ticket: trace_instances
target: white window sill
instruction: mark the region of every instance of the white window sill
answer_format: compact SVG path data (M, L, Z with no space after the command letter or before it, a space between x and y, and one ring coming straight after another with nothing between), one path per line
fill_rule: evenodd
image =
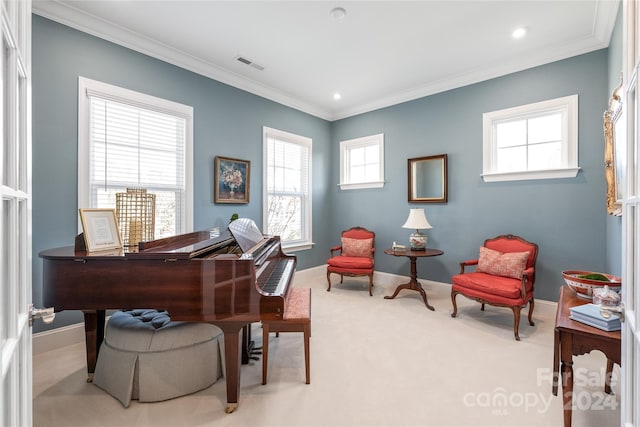
M527 171L503 173L489 173L481 175L485 183L486 182L494 182L509 181L528 180L547 179L570 178L575 178L580 170L579 166L574 168L570 168L547 170Z
M342 183L338 184L342 190L364 189L371 188L382 188L384 185L384 181L379 181L379 182L357 183Z
M282 245L282 248L286 253L312 249L314 245L314 243L298 243L300 244L296 244L288 246Z

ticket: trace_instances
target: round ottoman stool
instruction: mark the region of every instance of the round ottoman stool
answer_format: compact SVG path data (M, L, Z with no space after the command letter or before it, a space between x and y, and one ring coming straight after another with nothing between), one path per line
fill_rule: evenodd
M131 399L137 399L141 402L152 402L170 399L192 393L209 387L222 376L222 362L219 342L223 342L223 333L217 326L205 323L171 321L167 312L140 309L114 312L106 324L104 340L100 348L94 375L93 383L117 399L127 408L130 404Z

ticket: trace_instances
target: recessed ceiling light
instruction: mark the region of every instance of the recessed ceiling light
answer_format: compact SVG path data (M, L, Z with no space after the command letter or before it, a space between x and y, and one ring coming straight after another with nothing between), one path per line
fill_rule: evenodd
M341 94L337 92L333 94L333 99L336 100L340 100L341 98Z
M512 37L516 39L518 39L523 38L527 31L525 27L521 27L516 29L515 29L512 34Z
M346 11L344 8L340 7L335 7L330 11L330 15L333 19L338 20L342 20L346 15Z

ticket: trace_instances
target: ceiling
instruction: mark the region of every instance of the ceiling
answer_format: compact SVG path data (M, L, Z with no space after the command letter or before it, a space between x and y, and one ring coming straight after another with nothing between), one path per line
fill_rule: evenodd
M618 0L532 0L488 1L484 0L424 1L332 1L100 0L33 0L34 13L258 95L328 120L343 118L607 47L609 43L619 4ZM526 27L527 35L515 40L510 34L518 27ZM339 20L330 13L336 7L344 8L346 15ZM251 66L238 61L238 56L253 62ZM338 101L332 97L337 91L343 96Z

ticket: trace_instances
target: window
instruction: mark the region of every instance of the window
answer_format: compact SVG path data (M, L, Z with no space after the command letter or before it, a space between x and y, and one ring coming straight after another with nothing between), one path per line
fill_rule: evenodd
M310 196L312 139L269 128L264 126L263 131L264 181L263 212L263 233L280 236L282 246L291 250L309 249L312 244L311 198Z
M116 208L115 194L130 188L145 188L148 192L156 194L156 214L155 239L192 231L193 182L192 177L193 163L192 159L193 111L191 107L99 82L79 77L79 127L78 166L79 174L78 199L79 207L106 208Z
M341 141L340 146L340 185L341 189L381 188L384 184L384 133L350 140Z
M483 180L488 181L500 181L575 177L579 170L577 158L578 148L578 95L565 97L483 114Z

